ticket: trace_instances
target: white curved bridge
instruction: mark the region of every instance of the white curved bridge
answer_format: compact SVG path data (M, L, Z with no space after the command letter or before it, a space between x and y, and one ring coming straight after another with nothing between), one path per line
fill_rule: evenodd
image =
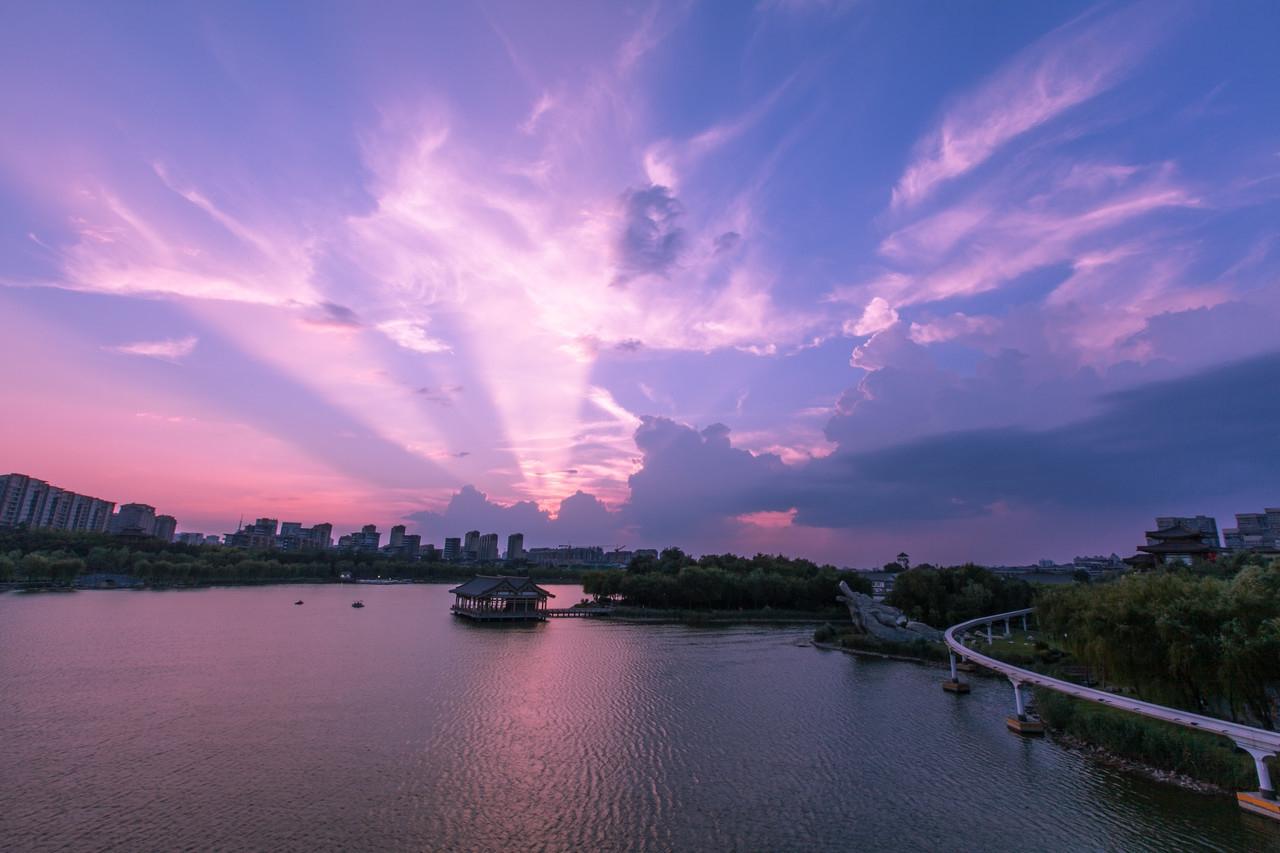
M1031 684L1088 701L1193 729L1225 736L1253 758L1259 781L1259 791L1255 794L1238 794L1241 805L1247 809L1280 819L1280 809L1265 758L1280 754L1280 733L1218 719L1114 694L1043 675L977 652L958 639L971 629L984 626L990 643L993 623L1004 622L1004 635L1009 635L1011 620L1021 616L1025 630L1026 617L1034 607L970 620L950 627L944 633L944 639L950 650L951 680L958 683L957 655L1006 676L1013 685L1017 715L1020 720L1026 720L1021 684Z

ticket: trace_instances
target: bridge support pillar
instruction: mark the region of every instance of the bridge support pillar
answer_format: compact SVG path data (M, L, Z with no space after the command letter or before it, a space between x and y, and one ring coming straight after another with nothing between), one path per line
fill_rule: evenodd
M988 622L986 626L986 632L987 642L990 646L993 642L992 623Z
M957 660L956 655L953 651L949 651L950 679L943 683L943 689L948 692L959 694L964 694L969 692L970 688L968 684L960 681L958 677Z
M1004 637L1008 639L1011 635L1011 619L1006 619L1004 623Z
M1280 821L1280 802L1277 802L1275 789L1265 759L1274 753L1268 750L1237 744L1239 748L1248 753L1253 758L1259 781L1259 790L1255 792L1237 792L1237 803L1247 811Z
M1023 614L1021 618L1022 622L1022 629L1025 634L1029 631L1028 626L1027 615Z
M1013 687L1015 700L1016 716L1009 717L1006 722L1009 729L1017 733L1025 735L1044 735L1044 725L1040 720L1031 718L1027 715L1021 691L1021 682L1010 678Z

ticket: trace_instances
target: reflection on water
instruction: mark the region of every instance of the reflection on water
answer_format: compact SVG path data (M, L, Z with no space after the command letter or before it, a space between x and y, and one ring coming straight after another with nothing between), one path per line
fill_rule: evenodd
M587 619L500 628L452 619L444 586L361 587L365 610L349 608L354 589L328 586L0 597L0 709L6 724L0 747L0 848L19 850L509 850L1280 850L1280 828L1238 811L1230 799L1195 795L1109 771L1044 741L1024 741L1004 730L1008 685L981 679L967 698L942 693L938 669L858 659L805 647L806 629L634 626ZM577 589L565 587L560 599L575 601Z

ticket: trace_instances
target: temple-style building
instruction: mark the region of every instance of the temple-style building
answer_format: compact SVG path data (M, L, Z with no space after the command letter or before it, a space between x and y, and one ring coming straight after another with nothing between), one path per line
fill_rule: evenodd
M1142 553L1124 561L1137 569L1152 568L1163 565L1178 564L1188 565L1197 559L1215 561L1219 549L1205 542L1202 531L1179 524L1174 526L1145 532L1147 543L1136 548Z
M552 593L538 586L526 577L478 576L451 590L456 599L450 610L456 615L479 621L509 621L522 620L545 621L548 599L556 597Z

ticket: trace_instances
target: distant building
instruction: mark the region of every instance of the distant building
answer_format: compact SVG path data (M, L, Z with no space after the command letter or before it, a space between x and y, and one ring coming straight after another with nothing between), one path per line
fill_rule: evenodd
M183 532L176 535L176 541L181 544L192 545L204 545L206 537L202 532Z
M293 552L300 551L313 551L326 550L332 546L332 525L327 523L318 524L308 528L297 522L285 522L280 525L278 533L275 538L275 547L280 550Z
M1201 542L1216 549L1221 546L1216 518L1201 515L1190 517L1159 517L1155 518L1157 530L1165 530L1180 527L1198 531L1201 535Z
M421 559L428 562L436 562L442 559L442 552L432 543L428 543L421 547Z
M25 474L9 473L0 476L0 527L25 525L31 527L98 533L106 532L110 524L115 503L66 490Z
M535 564L568 566L579 565L607 565L603 548L599 546L578 547L567 545L554 548L531 548L526 553L526 559Z
M461 559L462 552L461 539L457 537L448 537L444 539L443 558L446 561L455 561Z
M350 550L363 553L377 553L381 537L381 533L377 531L376 525L370 524L362 527L361 531L352 533L347 536L342 537L347 543L346 547Z
M480 536L477 541L477 549L475 559L486 562L497 561L499 557L498 550L498 540L499 538L497 533L488 533Z
M152 535L162 541L172 543L176 530L177 522L176 518L170 515L159 515L155 517Z
M894 572L875 571L862 573L861 576L866 578L871 583L871 594L874 598L882 599L892 592L897 574Z
M474 560L478 559L478 553L480 533L478 530L467 531L463 542L462 553L462 559Z
M119 510L112 518L109 531L115 535L126 536L151 537L154 533L156 518L155 507L139 503L128 503L121 506Z
M261 551L272 550L277 548L278 520L269 518L260 518L252 524L239 527L235 533L225 534L224 541L227 546L245 549Z
M1125 564L1119 556L1113 553L1108 557L1100 556L1078 556L1073 559L1072 565L1076 571L1083 570L1092 574L1120 571L1126 568Z
M1265 508L1262 513L1236 513L1236 528L1228 528L1223 531L1226 548L1235 551L1280 552L1280 508Z
M421 547L421 537L416 534L406 534L406 525L397 525L392 527L388 544L383 550L389 556L410 559L418 559Z
M507 542L506 559L509 561L518 560L524 558L524 537L522 533L513 533L508 536Z

